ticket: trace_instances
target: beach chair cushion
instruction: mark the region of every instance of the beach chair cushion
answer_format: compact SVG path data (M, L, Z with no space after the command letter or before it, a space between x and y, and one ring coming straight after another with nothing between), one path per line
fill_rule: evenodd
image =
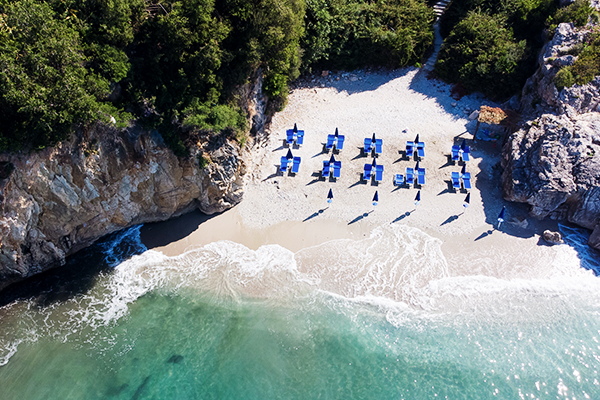
M469 146L465 146L465 148L462 153L462 157L463 161L468 162L470 159L470 150Z
M301 161L301 157L295 156L293 159L292 172L294 173L298 173L299 169L299 166Z
M376 165L375 168L376 169L375 174L375 181L381 182L383 179L383 172L384 168L383 165Z
M329 149L333 148L334 143L335 139L335 136L332 134L331 134L327 136L326 148Z
M410 141L407 141L406 148L406 155L407 157L411 157L413 155L414 151L414 142Z
M453 145L452 148L452 160L454 161L458 161L459 159L460 147L457 145Z
M363 177L365 180L369 180L371 179L372 165L370 164L365 164L364 166L364 170Z
M323 165L322 176L325 177L329 176L330 172L330 163L327 159L326 161L323 161Z
M372 143L371 138L365 138L364 141L364 152L366 153L370 153L372 149Z
M468 173L466 173L462 175L463 185L465 189L471 189L471 174L467 172Z
M402 186L404 183L404 176L401 174L397 174L395 175L394 184L397 186Z
M460 176L459 172L452 172L451 176L452 180L453 188L458 189L460 189Z
M343 148L345 137L344 135L339 135L338 137L337 144L336 146L337 150L342 150Z
M382 139L376 139L375 144L375 153L377 154L381 154L382 152Z
M296 143L300 145L302 145L303 144L304 132L303 130L299 130L297 133L296 139Z
M422 158L424 157L424 142L418 142L417 145L417 152L419 157Z
M406 182L410 185L412 185L414 182L414 169L409 167L407 167L406 172Z
M288 166L288 159L284 156L281 157L280 166L280 170L281 172L285 172L287 170Z
M419 185L424 185L425 183L425 169L423 168L419 168L417 171L417 180Z
M333 175L335 178L339 178L341 175L341 161L336 161L334 162L333 171Z

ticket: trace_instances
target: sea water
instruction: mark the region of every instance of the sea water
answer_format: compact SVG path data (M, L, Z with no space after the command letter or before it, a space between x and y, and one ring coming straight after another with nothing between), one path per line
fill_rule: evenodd
M524 251L493 248L467 257L445 256L440 241L414 228L394 224L376 229L370 237L360 240L335 240L294 253L274 244L253 250L236 243L221 240L172 258L145 248L139 241L139 226L120 232L71 260L66 271L32 282L0 299L0 399L349 399L515 399L600 399L600 280L592 270L598 270L597 257L586 248L584 231L560 227L569 244L551 247L534 246Z

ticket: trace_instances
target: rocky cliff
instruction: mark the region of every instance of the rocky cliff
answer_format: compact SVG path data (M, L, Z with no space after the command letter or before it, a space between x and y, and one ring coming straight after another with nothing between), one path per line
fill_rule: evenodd
M557 219L565 219L594 231L590 239L590 245L600 250L600 112L600 77L583 86L576 85L558 91L554 83L554 77L561 66L572 65L577 57L569 54L569 50L584 40L586 29L577 30L570 24L560 24L554 36L542 50L539 60L539 69L526 83L521 98L521 111L530 118L520 130L509 137L503 151L503 182L504 196L507 200L531 204L531 215L541 218L548 216Z
M54 266L64 263L66 257L89 245L102 236L138 223L164 220L198 208L208 214L223 211L241 200L244 165L240 158L240 149L237 143L224 137L215 137L195 149L192 156L182 159L177 157L167 148L157 131L149 132L136 127L120 131L111 126L97 125L87 132L80 132L70 140L50 149L27 155L0 155L0 288ZM203 159L209 161L205 166L199 164ZM201 150L204 157L197 157Z

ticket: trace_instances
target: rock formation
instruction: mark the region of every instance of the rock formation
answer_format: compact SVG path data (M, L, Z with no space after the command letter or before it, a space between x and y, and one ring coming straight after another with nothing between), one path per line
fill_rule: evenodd
M199 164L200 157L193 155L184 159L176 157L165 145L157 131L149 132L136 127L119 132L115 128L99 124L88 132L75 135L71 140L40 152L27 155L0 155L0 288L53 266L63 264L67 256L89 245L102 236L135 224L164 220L197 208L208 214L222 211L241 201L244 166L240 158L239 145L234 141L218 137L204 144L204 158L211 160L203 169Z
M539 70L526 82L521 99L521 111L531 117L524 127L509 137L503 149L503 182L504 196L507 200L531 204L531 215L541 218L548 216L555 219L564 219L589 229L593 229L595 233L590 239L590 245L600 250L600 111L600 77L583 86L576 85L558 91L554 84L554 77L561 66L572 65L576 58L567 51L585 38L585 31L573 29L572 24L559 24L553 39L541 50Z

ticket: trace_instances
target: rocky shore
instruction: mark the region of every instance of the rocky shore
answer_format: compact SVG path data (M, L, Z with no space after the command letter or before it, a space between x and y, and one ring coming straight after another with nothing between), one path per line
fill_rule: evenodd
M553 37L541 51L538 70L526 83L521 98L521 112L528 117L523 127L508 138L503 150L503 187L506 200L531 204L531 215L538 218L550 217L554 219L565 220L593 230L588 244L600 250L600 77L585 85L575 85L558 91L554 83L554 78L560 67L574 64L576 56L568 54L569 50L584 40L587 28L575 29L572 24L563 23L559 25Z

